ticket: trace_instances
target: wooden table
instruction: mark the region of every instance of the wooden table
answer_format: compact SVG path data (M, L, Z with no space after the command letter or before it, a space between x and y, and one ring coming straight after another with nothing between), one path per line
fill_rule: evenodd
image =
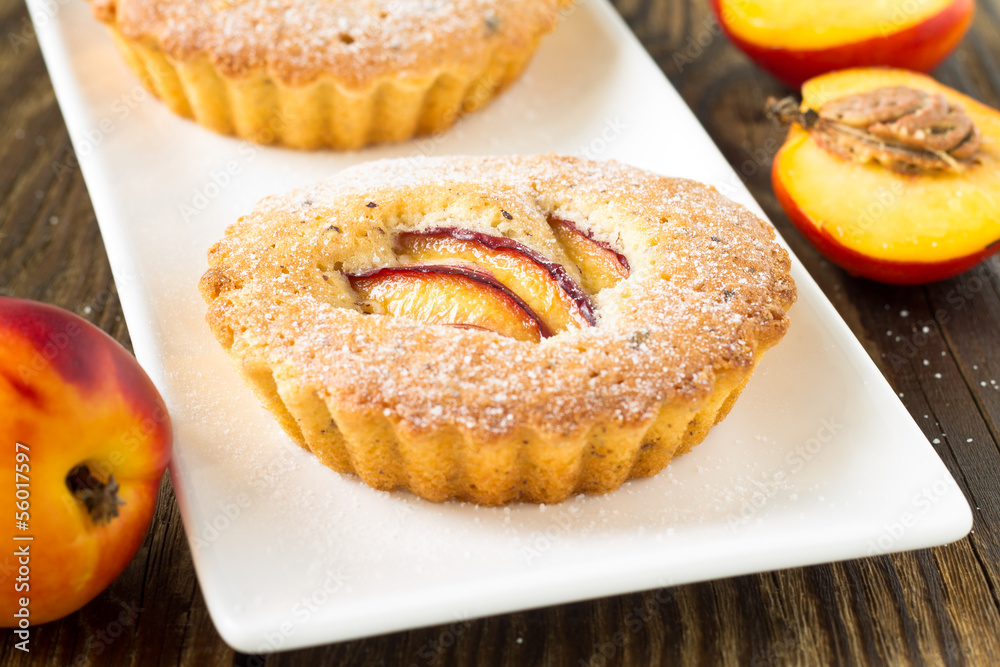
M1000 262L996 258L956 279L920 287L892 287L852 278L827 262L792 228L776 202L769 183L770 162L784 135L761 112L766 98L788 92L721 38L703 0L618 0L618 7L875 361L951 471L974 508L975 528L968 538L941 548L695 584L422 629L270 656L236 654L220 639L205 609L169 479L163 483L154 524L135 560L107 591L75 615L34 629L31 655L15 650L9 636L0 649L3 665L319 665L415 666L446 665L558 666L715 664L738 665L807 664L1000 664L1000 389ZM54 170L54 163L71 164L72 149L22 0L0 0L0 32L8 37L0 48L0 293L46 301L82 314L128 346L129 338L87 191L79 171ZM1000 107L1000 0L980 0L973 28L956 54L934 73L939 80L994 107ZM926 325L930 334L914 336Z

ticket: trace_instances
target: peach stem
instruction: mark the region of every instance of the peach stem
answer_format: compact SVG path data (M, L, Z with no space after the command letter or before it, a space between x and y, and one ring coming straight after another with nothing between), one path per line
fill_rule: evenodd
M119 486L113 475L109 475L107 483L103 482L93 474L86 463L73 468L66 477L66 484L76 499L83 504L95 525L107 523L119 515L118 507L125 504L118 494Z

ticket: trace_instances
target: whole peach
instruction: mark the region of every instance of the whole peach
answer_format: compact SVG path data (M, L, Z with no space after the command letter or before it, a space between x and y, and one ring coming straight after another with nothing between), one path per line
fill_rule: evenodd
M0 297L0 514L6 527L0 533L8 545L0 559L0 626L15 627L22 641L28 638L28 627L73 613L104 590L135 556L153 516L160 481L171 454L172 428L163 400L139 364L120 344L89 322L65 310L32 301Z

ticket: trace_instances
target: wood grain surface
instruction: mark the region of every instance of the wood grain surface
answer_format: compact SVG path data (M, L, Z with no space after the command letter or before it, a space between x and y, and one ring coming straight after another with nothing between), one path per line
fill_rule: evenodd
M769 183L770 162L784 135L761 113L766 97L788 92L739 53L719 33L704 0L618 0L618 8L850 326L944 460L974 508L975 528L968 538L940 548L694 584L434 627L287 653L260 656L237 654L221 640L206 612L169 480L163 483L153 527L134 561L107 591L81 611L63 620L34 628L31 654L15 650L9 634L0 647L2 665L151 665L345 666L544 665L572 667L614 665L1000 665L1000 306L1000 263L995 259L953 280L920 287L893 287L852 278L827 262L792 228L776 202ZM0 231L0 294L43 300L82 314L128 346L128 334L86 187L74 163L71 146L22 0L0 0ZM994 107L1000 107L1000 0L980 0L972 29L957 52L934 73L939 80Z

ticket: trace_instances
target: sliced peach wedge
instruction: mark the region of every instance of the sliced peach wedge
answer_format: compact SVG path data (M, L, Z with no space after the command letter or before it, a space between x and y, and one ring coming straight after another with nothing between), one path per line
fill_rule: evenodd
M467 262L485 270L509 290L520 297L551 331L558 332L570 327L580 328L593 325L596 321L592 305L587 295L559 264L546 258L524 244L512 239L459 228L436 228L421 232L399 234L395 250L417 264L438 261L457 261Z
M363 274L347 276L362 302L363 308L369 312L379 312L399 317L405 317L429 324L445 324L486 329L518 340L536 342L550 334L549 329L521 299L489 274L463 266L451 266L432 264L387 267Z
M974 0L710 0L721 27L734 44L759 65L794 88L808 79L830 71L858 67L890 66L928 72L944 59L958 44L971 24L974 11Z
M804 85L802 106L792 105L792 127L773 163L772 180L776 196L795 226L822 252L851 273L889 283L910 284L940 280L962 272L1000 249L1000 113L920 74L902 70L870 68L836 72L812 79Z
M549 224L557 240L580 269L583 276L583 287L587 292L594 294L605 288L612 287L629 276L630 267L627 259L608 244L594 239L591 234L580 229L574 223L550 215Z

